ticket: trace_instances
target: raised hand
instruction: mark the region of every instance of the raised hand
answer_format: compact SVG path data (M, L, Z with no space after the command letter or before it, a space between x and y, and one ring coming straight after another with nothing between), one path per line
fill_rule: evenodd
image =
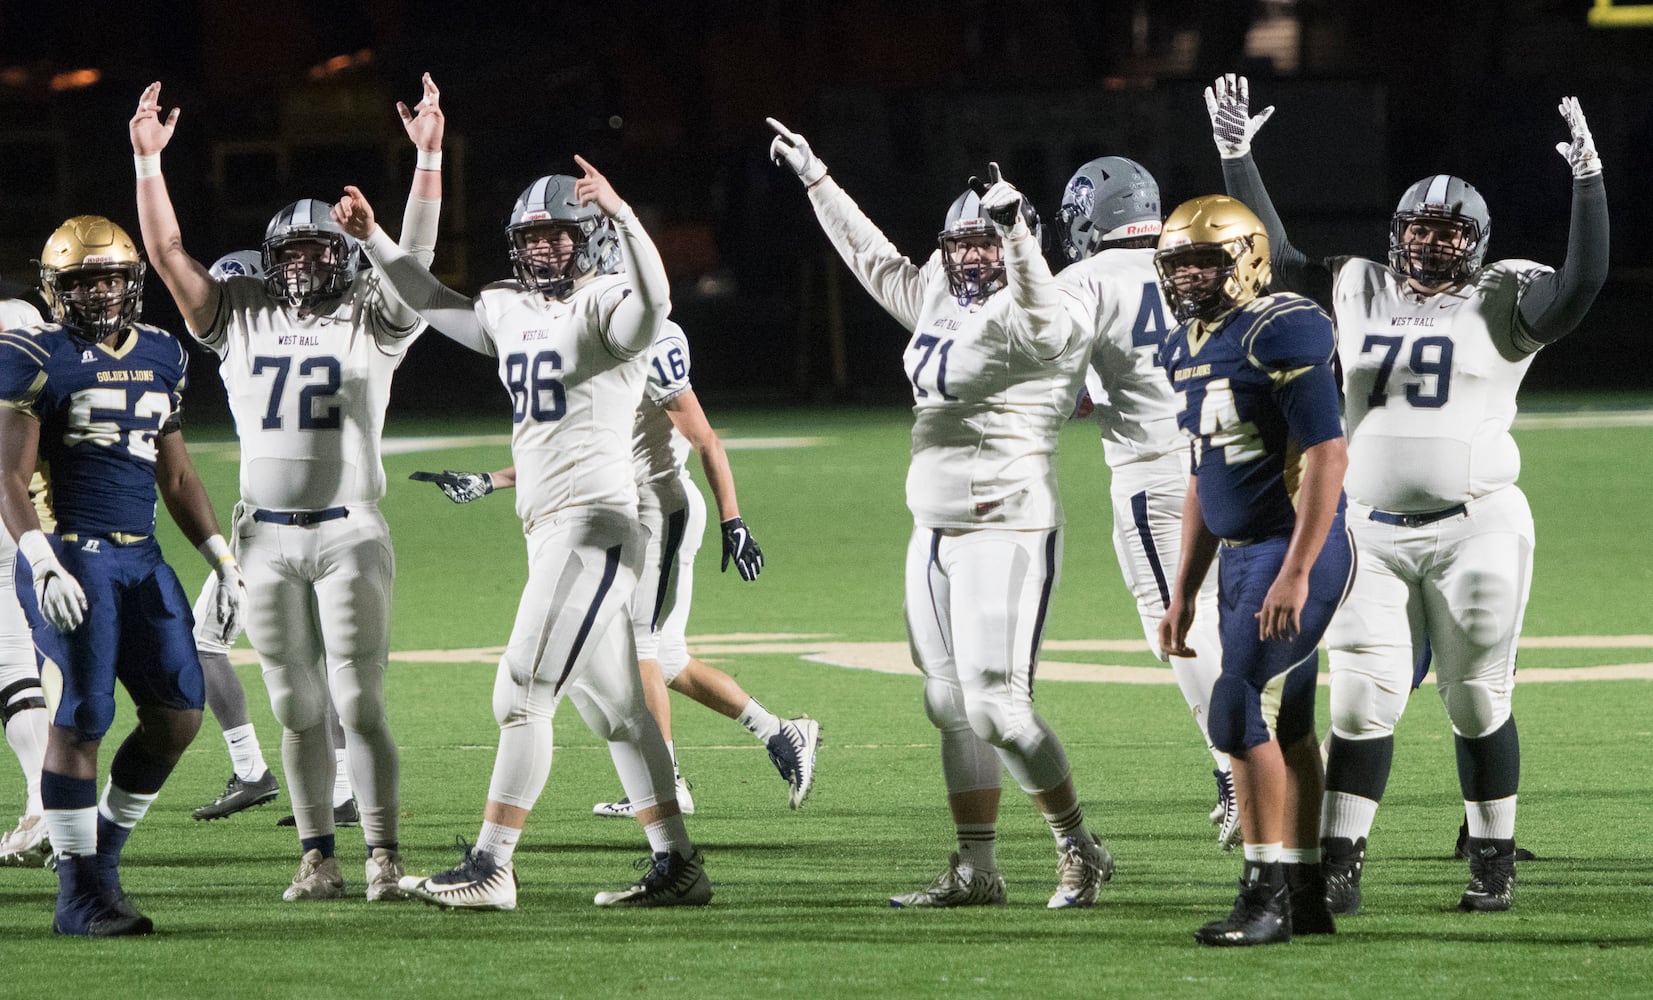
M135 155L151 155L160 153L171 140L181 110L174 107L163 122L160 116L161 108L160 97L161 83L157 81L149 85L141 95L137 110L129 124L129 134Z
M791 131L774 118L765 118L766 122L777 134L770 147L769 154L772 161L793 171L806 186L812 186L827 174L827 167L813 152L807 140L802 136Z
M352 237L364 241L371 237L376 226L375 217L372 207L359 188L346 184L343 195L330 211L332 219Z
M1571 143L1558 143L1555 148L1569 163L1576 179L1601 174L1602 164L1591 133L1576 97L1564 97L1558 108L1571 133Z
M410 475L410 480L435 483L453 503L462 504L474 501L494 491L495 486L489 473L471 473L446 470L440 473L418 471Z
M754 580L761 571L763 564L762 552L751 535L742 518L735 517L721 523L722 545L722 559L720 572L726 572L732 560L741 578L746 581Z
M989 181L984 183L974 176L970 178L969 185L979 195L983 209L994 224L1004 236L1020 236L1026 234L1027 228L1021 211L1023 198L1021 192L1004 180L997 162L989 162Z
M410 110L404 102L397 102L396 109L409 136L419 150L426 152L436 152L441 151L445 128L445 117L439 106L440 92L428 72L422 76L423 98Z
M1212 125L1214 139L1222 159L1239 158L1250 152L1250 140L1275 111L1274 106L1269 106L1255 116L1250 116L1248 80L1243 76L1228 73L1216 80L1213 86L1203 92Z
M581 205L595 203L606 215L613 217L625 209L625 203L614 190L608 179L580 155L576 154L574 158L577 165L584 171L584 175L576 180L575 189L576 199Z

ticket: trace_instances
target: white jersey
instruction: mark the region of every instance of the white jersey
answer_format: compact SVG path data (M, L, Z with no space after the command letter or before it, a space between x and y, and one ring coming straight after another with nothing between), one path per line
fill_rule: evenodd
M0 330L8 330L42 325L44 321L39 312L31 305L25 301L12 299L0 299Z
M1094 402L1107 464L1114 469L1133 462L1149 462L1186 449L1186 441L1177 424L1184 397L1173 388L1158 360L1161 343L1176 325L1162 295L1153 261L1155 249L1111 248L1069 266L1058 276L1081 327L1096 331L1085 384Z
M386 492L380 444L393 375L408 347L425 328L423 321L397 328L387 316L384 296L371 273L361 272L331 310L303 318L269 296L262 280L234 276L221 282L219 308L207 330L190 333L221 358L220 370L241 445L240 490L243 501L257 508L298 511L377 502Z
M500 377L513 401L512 455L517 469L517 512L528 529L549 515L571 507L593 505L635 510L637 493L630 452L633 424L649 369L648 352L629 353L612 341L607 330L615 309L631 290L626 274L596 276L577 288L567 300L550 299L511 280L488 285L473 304L484 335L486 352L498 358Z
M1541 344L1526 334L1517 309L1520 297L1533 280L1552 270L1530 261L1510 260L1486 266L1461 288L1424 297L1407 290L1404 278L1384 265L1357 257L1334 261L1333 301L1344 380L1349 459L1345 487L1352 500L1384 511L1421 513L1445 509L1515 483L1521 460L1511 432L1519 386Z
M1057 437L1077 398L1090 345L1090 333L1079 328L1031 239L1005 241L1005 268L1025 276L980 304L961 305L952 293L937 250L922 268L910 264L829 177L809 190L824 231L868 292L912 334L903 354L904 368L913 387L915 422L906 496L917 526L928 528L979 528L1048 529L1064 523L1053 460Z
M639 490L676 479L683 473L690 449L688 441L676 432L665 405L690 389L690 355L686 336L680 327L668 320L664 324L649 353L647 378L642 399L637 409L633 427L633 465Z

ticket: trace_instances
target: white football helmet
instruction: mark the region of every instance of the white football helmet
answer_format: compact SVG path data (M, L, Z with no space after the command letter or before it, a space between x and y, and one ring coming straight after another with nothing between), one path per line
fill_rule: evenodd
M211 278L221 281L231 277L249 277L259 279L264 278L263 257L261 251L251 250L238 250L224 255L214 262L208 270Z

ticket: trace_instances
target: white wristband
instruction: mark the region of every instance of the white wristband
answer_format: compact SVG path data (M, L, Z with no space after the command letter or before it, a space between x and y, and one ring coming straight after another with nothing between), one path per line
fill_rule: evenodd
M417 151L416 165L417 169L437 171L441 169L442 155L442 150L430 151L421 149Z
M196 547L211 568L216 572L224 562L235 563L235 558L222 534L214 534Z
M160 160L161 158L159 153L142 155L134 154L135 169L137 178L155 177L161 174Z

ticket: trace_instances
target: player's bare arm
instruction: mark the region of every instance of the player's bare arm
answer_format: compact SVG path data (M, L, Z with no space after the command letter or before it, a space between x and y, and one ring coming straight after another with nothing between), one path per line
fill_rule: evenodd
M137 174L136 186L141 236L147 257L168 288L194 335L210 329L219 305L220 288L203 265L185 250L178 221L160 166L160 156L175 132L181 109L174 108L162 119L159 81L145 88L129 127Z
M397 102L396 109L410 140L414 143L418 153L412 194L414 198L435 200L441 198L440 173L442 146L445 133L445 116L440 107L440 92L428 71L422 77L423 95L411 110L404 102ZM412 226L404 225L404 237Z
M0 515L14 540L27 532L41 528L37 510L29 495L29 484L37 462L40 424L34 416L9 406L0 406Z
M1340 437L1317 443L1304 451L1305 470L1298 500L1295 525L1280 572L1271 586L1258 613L1260 638L1289 640L1296 637L1301 627L1301 612L1308 598L1309 574L1325 542L1335 516L1348 462L1345 438Z
M733 474L720 438L710 424L693 390L689 389L675 396L663 405L674 428L687 440L697 453L718 510L720 521L727 521L740 516Z
M1206 525L1199 503L1197 476L1191 475L1183 507L1181 545L1178 568L1167 610L1159 628L1160 645L1168 656L1190 657L1198 654L1185 644L1194 619L1198 594L1216 554L1220 540Z

